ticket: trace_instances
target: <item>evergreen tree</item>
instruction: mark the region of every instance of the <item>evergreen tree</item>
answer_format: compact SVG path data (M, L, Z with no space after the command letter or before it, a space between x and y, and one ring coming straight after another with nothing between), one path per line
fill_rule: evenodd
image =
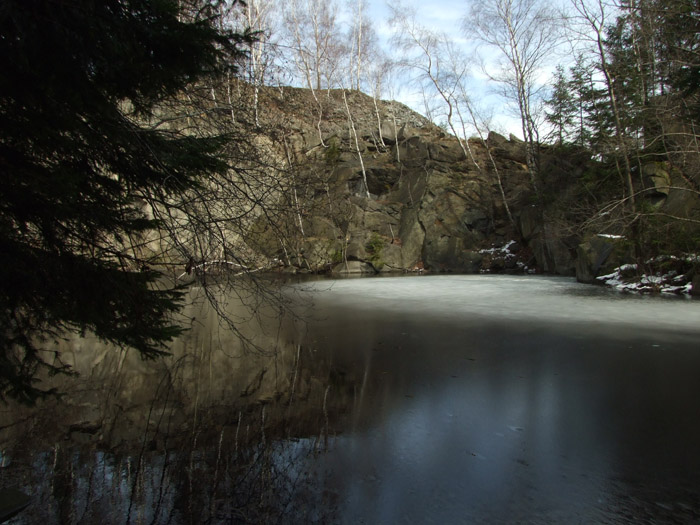
M700 62L697 57L700 52L700 6L698 0L655 0L652 4L651 12L656 16L657 62L663 71L659 74L664 93L676 93L684 99L678 115L685 119L696 121L700 120Z
M213 7L199 4L196 18L184 16L177 0L3 0L0 7L0 213L0 398L13 397L29 403L48 392L39 382L43 374L69 371L47 344L68 332L92 332L105 341L137 349L145 359L162 355L165 344L181 331L172 317L180 305L182 289L157 287L159 272L145 265L133 243L159 226L144 207L144 198L177 205L178 196L203 184L208 174L227 171L227 163L217 154L226 136L197 138L146 125L156 108L189 84L219 72L240 55L248 34L226 34L216 27Z
M639 14L635 11L629 11L619 16L615 24L608 29L605 43L610 61L610 72L619 107L623 133L626 137L630 154L638 153L643 147L647 127L653 127L654 114L651 107L655 89L653 66L654 61L649 57L640 35L643 30L640 23Z
M574 127L577 110L577 104L570 89L571 85L563 66L559 65L556 70L551 97L545 102L548 109L546 113L546 119L554 128L552 134L557 145L563 145L568 141Z
M576 109L575 125L576 129L573 134L573 142L582 147L592 148L592 132L594 123L600 121L598 109L600 105L600 100L604 95L600 89L596 89L593 80L595 73L595 67L586 61L582 55L578 55L575 63L570 70L569 88L575 103Z

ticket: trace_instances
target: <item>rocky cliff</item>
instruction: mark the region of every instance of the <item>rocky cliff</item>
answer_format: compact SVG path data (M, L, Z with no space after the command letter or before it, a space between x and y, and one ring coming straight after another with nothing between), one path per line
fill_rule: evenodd
M536 196L526 164L525 144L513 137L506 138L497 134L461 141L400 103L375 100L360 92L333 90L315 92L288 87L260 89L257 94L257 122L252 133L261 161L275 168L267 175L285 183L266 193L262 204L239 234L246 249L293 272L329 272L340 274L423 271L442 272L544 272L578 276L581 281L596 282L619 266L641 260L621 234L633 219L621 213L623 205L600 206L605 199L614 199L614 191L604 195L606 178L596 174L595 160L582 151L563 151L541 145L540 158L542 189ZM642 209L652 210L649 216L682 216L691 225L700 211L698 192L688 191L688 178L668 163L655 162L638 167ZM690 260L678 271L691 281L698 265ZM700 237L696 226L688 239Z
M340 91L319 92L320 106L308 91L287 88L282 91L269 91L263 105L267 120L277 119L286 131L285 139L299 184L295 210L290 210L286 240L294 236L294 250L282 246L279 226L261 218L251 230L249 242L270 257L276 257L298 270L344 273L367 273L401 271L440 271L477 272L483 270L525 271L541 268L541 263L521 241L523 227L528 238L535 238L540 228L529 208L532 201L523 143L491 133L486 143L476 138L463 143L399 103L376 101L359 92L346 92L347 107ZM494 164L488 154L487 144L493 156L500 180L494 175ZM506 202L512 211L513 221L507 216Z

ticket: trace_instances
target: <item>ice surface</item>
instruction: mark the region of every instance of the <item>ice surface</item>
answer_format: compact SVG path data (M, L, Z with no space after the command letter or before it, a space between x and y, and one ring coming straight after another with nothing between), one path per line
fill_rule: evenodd
M430 275L411 277L396 277L323 281L297 286L314 292L315 300L322 304L397 312L425 310L425 315L448 319L479 319L582 323L625 324L672 329L700 331L700 301L684 298L651 296L635 296L596 286L577 283L574 279L535 276L445 275ZM617 277L612 274L605 278L611 282Z

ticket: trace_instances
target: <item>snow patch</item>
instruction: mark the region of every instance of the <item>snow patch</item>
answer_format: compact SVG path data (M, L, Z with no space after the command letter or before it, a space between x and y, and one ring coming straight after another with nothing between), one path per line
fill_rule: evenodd
M500 247L495 247L487 249L483 249L478 252L481 254L490 254L507 255L511 255L510 248L517 242L514 240L509 240L504 246Z
M504 269L508 271L516 270L523 273L534 274L537 270L529 268L524 262L518 260L520 248L516 240L510 240L502 246L496 246L479 250L479 254L490 256L495 261L502 259L503 268L497 268L496 272ZM491 273L491 268L481 269L481 273Z
M645 261L645 267L653 269L663 264L674 264L674 269L666 269L665 273L660 270L653 273L638 273L639 268L637 264L626 264L617 268L611 273L595 278L607 286L626 292L674 294L690 294L692 289L691 276L693 270L687 266L700 261L700 256L692 254L682 259L671 255L663 255Z

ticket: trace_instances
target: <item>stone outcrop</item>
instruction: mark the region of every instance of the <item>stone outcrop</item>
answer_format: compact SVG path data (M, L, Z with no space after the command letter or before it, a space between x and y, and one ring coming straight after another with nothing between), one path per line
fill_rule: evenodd
M298 229L295 247L282 247L271 231L263 226L251 235L251 243L263 248L268 256L283 258L285 250L295 252L292 263L298 270L327 271L340 274L399 271L440 271L477 272L483 270L481 250L504 244L521 236L517 226L509 221L486 149L492 148L510 206L517 209L530 195L523 142L491 133L486 144L476 138L464 144L399 103L378 101L376 108L371 98L357 92L347 94L357 138L356 142L339 92L324 93L325 104L319 132L317 108L306 90L287 89L267 104L287 114L288 134L299 179L313 187L313 197L303 203L302 226ZM294 109L305 107L304 120Z
M650 162L642 166L640 180L636 181L641 209L650 215L671 218L681 223L689 219L688 223L698 223L696 218L700 212L700 201L698 192L693 190L693 183L678 170L673 168L668 162ZM644 274L641 268L637 269L639 262L648 269L656 267L656 257L639 260L635 253L634 242L618 234L602 233L592 233L583 238L577 249L576 264L576 277L581 282L589 283L598 282L598 277L613 273L621 267L635 267L636 279L642 279ZM608 222L614 231L620 232L620 226L616 224L614 219L619 221L620 217L601 217L603 223ZM645 241L652 244L671 243L673 239L650 238ZM637 253L643 252L643 246L638 246ZM668 257L674 253L667 253ZM686 247L693 249L692 245Z
M375 101L360 92L346 92L350 116L339 91L310 92L299 88L262 90L260 99L267 128L275 130L275 137L267 138L278 165L287 164L296 184L294 197L282 196L277 209L287 209L272 222L262 214L246 234L247 246L271 259L283 261L287 271L330 272L343 275L419 271L446 272L544 272L575 276L582 282L593 282L619 265L634 263L630 244L616 237L620 230L605 228L605 216L600 227L587 219L598 210L581 206L590 155L570 151L564 155L543 145L540 154L547 186L540 196L535 195L526 163L525 143L512 136L508 138L492 132L485 141L475 137L462 142L398 102ZM682 175L668 163L656 162L643 165L635 178L640 197L655 213L682 217L699 210L697 193L680 190ZM618 215L606 224L623 224ZM500 250L506 255L494 256Z
M586 283L595 283L598 276L608 274L632 259L632 255L624 239L616 236L606 235L595 235L588 238L578 246L576 265L576 274L578 281Z

